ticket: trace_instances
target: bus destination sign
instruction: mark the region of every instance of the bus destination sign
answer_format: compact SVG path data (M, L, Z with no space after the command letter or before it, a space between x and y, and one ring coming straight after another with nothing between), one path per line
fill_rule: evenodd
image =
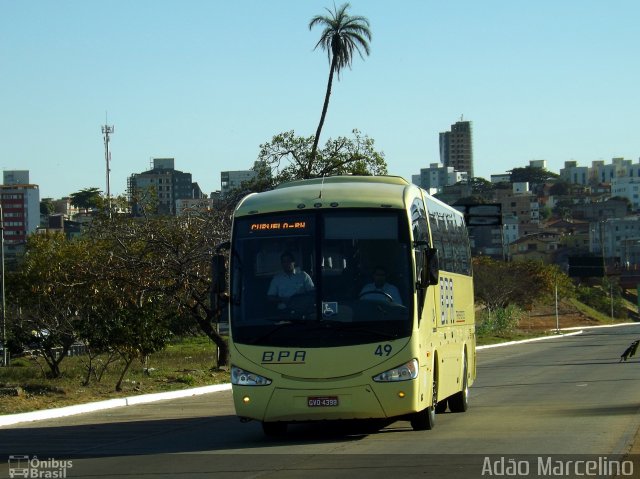
M299 230L297 231L305 230L307 227L306 221L277 221L273 222L258 222L250 224L250 232L267 231L292 231Z

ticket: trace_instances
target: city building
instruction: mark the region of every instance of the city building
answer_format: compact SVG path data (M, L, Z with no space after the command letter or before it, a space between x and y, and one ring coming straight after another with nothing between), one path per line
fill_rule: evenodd
M610 218L599 221L591 222L589 226L589 249L590 253L600 255L609 267L618 268L622 268L628 265L640 265L640 217L636 216L629 216L622 218Z
M505 247L515 241L519 238L519 227L518 218L512 214L503 215L502 221L503 225L503 243Z
M632 161L621 158L613 158L610 164L606 164L600 160L592 162L592 166L590 174L594 181L605 183L610 183L615 178L627 176L628 168L632 167Z
M611 179L611 197L617 197L626 198L629 202L633 211L637 211L640 210L640 177L632 177L627 176L623 177L619 177Z
M222 198L226 197L234 190L240 188L242 184L250 181L257 177L261 170L269 173L265 162L256 161L254 164L253 169L247 170L223 171L221 173L221 187L220 194Z
M560 169L560 177L567 182L572 184L583 185L588 185L590 178L589 167L583 167L577 166L577 161L565 161L564 168Z
M467 181L467 173L455 171L453 167L446 167L439 163L433 163L427 168L420 169L420 175L412 175L412 182L417 185L426 190L431 194L435 194L441 192L444 187L456 184L462 181Z
M472 135L472 127L471 122L462 120L452 125L450 131L440 133L439 141L440 147L440 159L442 164L446 167L452 167L455 171L466 172L469 178L474 178Z
M175 169L174 164L174 158L155 158L151 169L145 172L131 175L128 180L127 190L129 201L132 207L132 212L134 216L140 215L145 208L150 208L153 213L168 215L176 215L176 201L180 199L199 199L206 198L197 184L192 181L192 175Z
M513 185L513 190L507 195L501 197L500 201L502 205L502 209L503 217L509 217L516 218L518 226L517 230L519 238L527 235L534 234L539 232L540 214L540 208L537 196L528 192L528 183L517 183Z
M511 180L511 174L509 173L504 173L500 174L492 174L490 177L490 181L492 184L503 183L509 183Z
M229 195L231 191L241 187L242 183L250 181L256 177L257 177L257 172L253 170L237 170L233 171L221 171L221 194L223 198Z
M526 260L539 261L547 264L551 264L555 262L556 256L559 246L561 235L557 233L544 232L540 232L523 236L509 245L509 257L511 261L522 261Z
M529 163L529 167L534 168L539 168L545 170L547 169L547 161L545 160L530 160Z
M29 183L29 172L22 170L17 171L3 171L3 184L0 188L0 201L2 208L2 219L4 236L5 254L12 257L24 248L27 236L36 231L40 223L40 201L38 185Z

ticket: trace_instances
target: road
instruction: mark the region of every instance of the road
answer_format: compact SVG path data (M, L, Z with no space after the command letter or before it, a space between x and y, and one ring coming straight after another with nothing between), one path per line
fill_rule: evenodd
M579 335L478 351L478 378L471 391L471 404L467 413L440 413L435 430L414 433L406 421L396 421L374 431L366 424L304 424L291 426L286 438L265 439L258 423L240 423L234 414L230 392L225 392L19 425L0 429L0 477L8 477L8 455L37 455L38 460L72 460L65 477L155 477L304 478L327 477L484 477L498 475L500 464L529 467L528 476L536 477L535 463L556 467L542 472L563 472L562 477L571 477L585 471L570 468L569 460L603 460L605 472L609 460L633 469L633 477L640 477L640 464L636 456L620 458L629 451L640 424L640 356L620 364L619 355L634 340L640 338L640 328L632 326L588 330ZM39 467L51 473L59 464L51 461Z

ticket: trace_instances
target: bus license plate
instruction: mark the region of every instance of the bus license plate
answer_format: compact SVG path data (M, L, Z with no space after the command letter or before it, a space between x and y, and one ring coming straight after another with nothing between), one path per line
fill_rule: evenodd
M322 397L308 397L308 407L334 407L338 406L338 396L324 396Z

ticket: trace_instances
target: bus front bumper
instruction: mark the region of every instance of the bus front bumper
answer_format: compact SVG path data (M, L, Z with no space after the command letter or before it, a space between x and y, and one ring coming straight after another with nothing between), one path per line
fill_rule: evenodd
M418 410L421 406L417 396L417 381L406 381L397 383L384 383L338 388L308 389L293 389L278 387L259 387L233 386L234 403L237 416L265 421L296 421L389 418L404 415Z

